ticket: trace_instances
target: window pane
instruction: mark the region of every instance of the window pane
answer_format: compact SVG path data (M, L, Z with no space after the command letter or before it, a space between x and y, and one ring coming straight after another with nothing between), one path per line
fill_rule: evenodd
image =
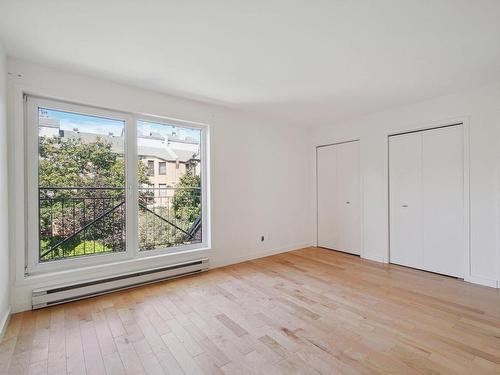
M150 176L154 176L154 161L150 160L148 160L148 165L147 163L148 168L147 175Z
M166 175L166 162L159 162L159 174L162 175Z
M38 108L39 186L39 260L43 262L80 256L125 251L125 198L124 121L43 108Z
M138 172L139 192L139 218L138 237L140 250L151 250L202 242L202 216L200 152L201 130L171 125L142 121L137 122L137 142L139 165ZM158 175L149 174L149 160L158 163Z
M160 197L166 197L167 195L167 185L165 184L159 184L159 193Z

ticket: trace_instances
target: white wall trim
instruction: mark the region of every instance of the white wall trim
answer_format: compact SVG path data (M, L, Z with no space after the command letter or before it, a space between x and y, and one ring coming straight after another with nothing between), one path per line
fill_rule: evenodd
M496 216L495 214L496 220L495 224L496 232L495 240L496 242L496 253L495 251L496 259L495 263L496 267L496 272L495 272L497 280L497 288L500 288L500 152L496 159L496 198L495 196L496 202ZM497 148L500 148L500 133L497 133Z
M2 317L0 317L0 343L2 340L10 320L11 312L11 307L9 306L7 310L4 313Z
M471 275L469 279L465 281L484 286L496 288L499 288L500 286L497 280L492 279L479 276Z
M287 252L315 246L315 244L311 243L303 243L299 244L295 244L284 246L263 250L257 252L253 252L240 256L223 259L215 257L215 256L210 259L210 269L212 269L231 265L241 263L247 261Z
M384 258L385 257L379 255L369 254L365 253L361 258L369 260L378 262L387 264L388 262L388 260Z

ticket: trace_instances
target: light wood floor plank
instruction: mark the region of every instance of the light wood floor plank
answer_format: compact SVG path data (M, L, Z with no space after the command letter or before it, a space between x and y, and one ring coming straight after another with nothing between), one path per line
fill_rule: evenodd
M13 315L0 345L0 374L307 374L500 374L500 290L466 283L456 279L403 267L372 262L350 255L318 248L307 248L217 269L204 273L45 309Z

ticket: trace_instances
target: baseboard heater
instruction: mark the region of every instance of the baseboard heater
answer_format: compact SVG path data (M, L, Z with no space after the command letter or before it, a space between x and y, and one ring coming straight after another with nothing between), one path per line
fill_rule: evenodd
M33 290L32 295L32 309L36 309L101 295L142 285L148 284L169 279L195 274L208 270L209 262L208 258L207 258L171 265L164 267L151 269L85 282L61 286Z

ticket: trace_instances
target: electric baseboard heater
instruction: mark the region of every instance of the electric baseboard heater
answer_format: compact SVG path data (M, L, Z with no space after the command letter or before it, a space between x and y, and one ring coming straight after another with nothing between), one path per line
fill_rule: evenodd
M37 289L32 291L32 309L36 309L92 297L147 284L194 274L207 271L209 267L209 261L207 257L202 259L180 263L163 267L150 269L142 271L119 275L87 282L78 283L54 287Z

